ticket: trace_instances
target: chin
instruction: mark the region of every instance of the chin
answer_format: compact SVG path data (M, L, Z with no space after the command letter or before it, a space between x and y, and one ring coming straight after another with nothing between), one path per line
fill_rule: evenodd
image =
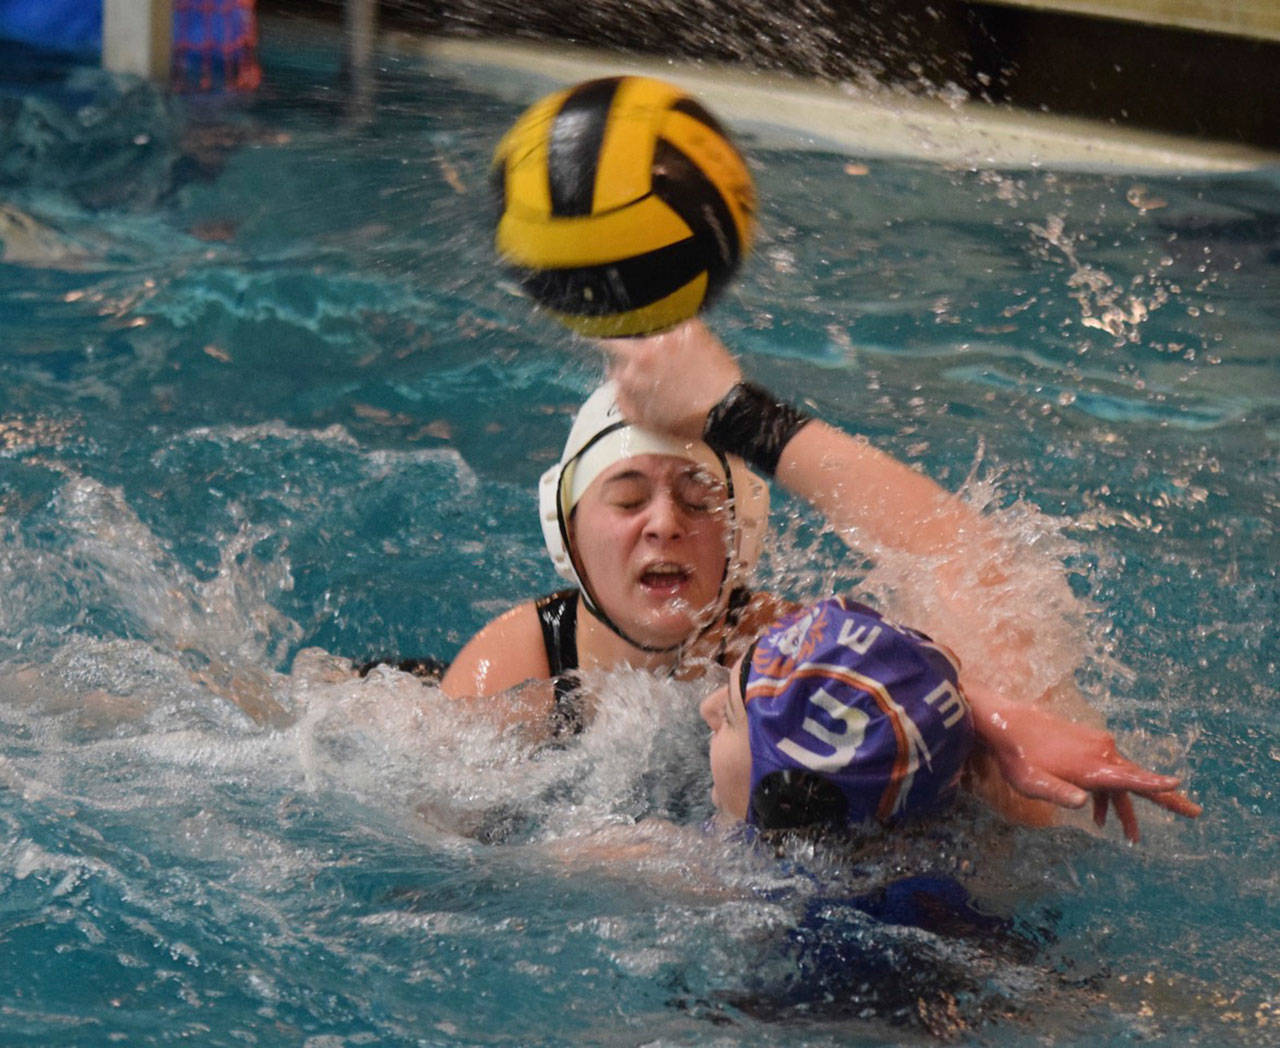
M702 602L702 610L695 614L690 609L695 605L686 597L669 597L658 600L648 593L648 607L632 598L632 614L627 621L615 619L628 636L654 648L669 648L691 641L700 634L715 617L714 596Z
M662 649L678 646L690 640L694 631L692 626L686 621L683 625L677 627L673 626L660 627L655 625L637 631L637 638L650 647Z
M650 614L638 617L640 621L633 622L634 635L645 643L655 647L668 647L680 644L688 640L699 630L693 618L686 609L665 607L652 610Z

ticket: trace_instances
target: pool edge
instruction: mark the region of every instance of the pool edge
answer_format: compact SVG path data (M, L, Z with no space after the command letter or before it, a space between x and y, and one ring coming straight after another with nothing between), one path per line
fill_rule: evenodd
M1280 154L1259 148L1131 129L1082 118L1040 114L957 99L929 98L882 88L828 84L786 75L712 64L646 58L569 45L434 37L394 31L382 34L380 46L398 54L420 56L462 80L472 80L489 92L503 93L488 72L496 68L525 76L525 82L507 88L513 101L532 100L537 91L597 76L625 73L660 76L692 91L721 115L764 136L795 147L847 153L853 156L905 158L968 168L1042 168L1113 173L1235 173L1280 166Z

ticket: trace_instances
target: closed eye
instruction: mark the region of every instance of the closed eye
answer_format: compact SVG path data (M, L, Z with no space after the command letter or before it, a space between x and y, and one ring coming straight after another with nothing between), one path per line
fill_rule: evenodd
M652 496L651 487L641 475L629 473L611 479L605 483L604 496L608 504L623 510L632 511L642 508Z
M726 502L726 490L724 485L704 470L695 470L683 474L676 480L675 494L683 509L690 513L707 514L723 510Z

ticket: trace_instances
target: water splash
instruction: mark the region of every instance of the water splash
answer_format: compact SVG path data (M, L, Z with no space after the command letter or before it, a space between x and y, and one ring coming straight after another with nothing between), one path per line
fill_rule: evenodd
M548 582L527 494L563 434L561 406L583 370L504 293L470 296L440 259L483 284L489 257L457 204L456 184L480 186L498 103L445 101L471 122L447 142L419 130L436 97L413 82L374 131L334 141L330 86L314 88L292 149L244 150L217 185L169 198L173 211L144 216L23 208L79 242L96 222L121 235L129 269L85 288L78 272L10 265L5 274L16 321L0 436L0 867L12 981L2 1003L13 1037L128 1041L257 1037L405 1044L503 1034L520 1043L628 1038L756 1044L908 1039L902 1028L788 1015L783 1026L753 1020L737 1002L757 971L793 972L795 956L778 951L835 865L808 853L756 862L691 827L706 806L701 752L691 700L674 690L669 714L646 708L649 689L604 680L599 734L580 739L586 759L456 719L439 695L400 675L359 682L343 659L312 651L285 668L298 636L339 649L375 642L445 654L474 623L515 599L496 590L495 563L517 596ZM1184 339L1238 405L1190 433L1170 420L1195 400L1193 368L1129 351L1175 311L1137 320L1120 288L1132 265L1091 246L1114 188L1096 185L1097 219L1063 218L1063 242L1114 284L1078 287L1095 319L1120 308L1115 367L1161 386L1169 410L1137 416L1121 396L1089 415L1086 383L1056 340L1058 316L1001 312L1053 297L1025 283L1026 227L1014 223L1006 252L998 217L971 211L972 179L876 164L851 195L843 159L760 152L762 182L772 181L772 269L721 316L754 332L736 345L773 357L780 381L819 388L843 423L963 477L978 432L1015 474L968 483L965 496L1041 553L995 583L1026 602L1039 650L1036 686L1083 672L1095 689L1116 636L1142 687L1127 720L1206 739L1191 758L1216 811L1191 829L1143 821L1153 845L1139 852L1071 835L1026 836L987 823L842 862L859 890L932 862L1026 918L1052 905L1046 964L1078 989L1061 1022L1044 1005L1043 965L978 967L998 1001L1029 1002L1028 1019L984 1028L992 1042L1213 1038L1270 1043L1275 864L1274 792L1266 774L1271 636L1274 457L1261 315L1245 309L1272 250L1274 186L1156 184L1118 209L1130 220L1178 222L1170 269L1186 287L1238 272L1236 316L1200 309ZM911 564L872 547L856 555L809 521L787 521L769 575L808 594L860 587L897 619L945 623ZM831 910L844 944L957 968L981 959L938 938L870 929L848 910ZM1065 190L1029 179L981 182L1004 216L1015 206L1066 215ZM240 273L283 264L325 282L347 256L368 272L330 299L300 278L245 285ZM1066 561L1082 592L1061 635L1036 618L1036 602L1065 600L1040 567ZM950 367L989 352L1023 368L1008 387ZM359 169L330 185L335 153L365 150L409 175ZM1018 337L970 344L965 326L1026 322ZM265 695L285 716L266 724L241 711L238 694ZM1198 947L1183 963L1159 949L1170 926ZM635 821L651 809L682 819L670 836ZM390 272L420 279L421 298L377 285ZM252 207L202 199L252 184ZM1190 201L1200 193L1233 198L1223 217ZM1121 624L1099 641L1090 598ZM421 220L464 230L394 237ZM557 424L511 422L531 403ZM214 635L190 635L210 605ZM1184 971L1149 982L1154 960ZM402 204L363 223L379 199ZM1060 270L1063 250L1036 240ZM1185 760L1172 744L1158 763Z
M1069 535L1076 522L1051 516L1024 499L1008 501L999 469L980 474L980 458L957 494L985 523L984 547L990 554L982 565L943 554L935 558L904 553L872 539L857 528L840 535L798 511L782 522L781 539L765 568L773 584L811 600L832 592L854 592L890 617L920 629L954 649L964 667L981 667L984 678L1002 683L1001 690L1014 701L1045 701L1065 715L1092 720L1097 716L1079 696L1074 682L1085 667L1113 679L1127 674L1110 655L1110 645L1098 621L1098 607L1072 591L1063 565L1087 563L1084 546ZM944 593L964 593L963 605L942 598ZM1006 663L993 663L995 652L1005 652Z
M155 709L189 694L196 683L234 698L236 708L260 724L278 720L286 714L271 695L267 669L299 635L298 627L275 609L269 599L291 585L287 561L258 562L252 550L264 533L247 526L225 539L217 571L206 581L192 576L141 521L118 489L62 468L67 478L51 505L61 536L34 546L10 523L0 565L7 598L0 612L0 630L9 659L35 660L9 677L29 691L33 674L43 681L46 697L69 707L84 702L85 711L139 703ZM148 691L174 665L184 665L189 676L181 686ZM67 636L82 638L80 644L68 644Z
M1029 224L1030 232L1047 246L1056 249L1065 259L1072 271L1066 281L1070 296L1080 306L1080 322L1083 326L1108 333L1120 343L1138 343L1141 339L1140 329L1153 312L1170 301L1170 290L1157 283L1145 297L1119 286L1113 277L1100 268L1081 261L1079 254L1081 238L1067 233L1065 218L1051 214L1044 225ZM1132 286L1137 288L1145 278L1136 277Z

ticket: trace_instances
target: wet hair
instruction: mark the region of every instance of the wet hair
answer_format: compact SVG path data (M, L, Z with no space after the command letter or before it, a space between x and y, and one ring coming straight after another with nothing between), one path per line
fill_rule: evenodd
M750 796L749 821L763 830L793 830L818 827L839 827L849 823L848 803L843 793L831 780L813 772L792 769L770 772L757 783Z

